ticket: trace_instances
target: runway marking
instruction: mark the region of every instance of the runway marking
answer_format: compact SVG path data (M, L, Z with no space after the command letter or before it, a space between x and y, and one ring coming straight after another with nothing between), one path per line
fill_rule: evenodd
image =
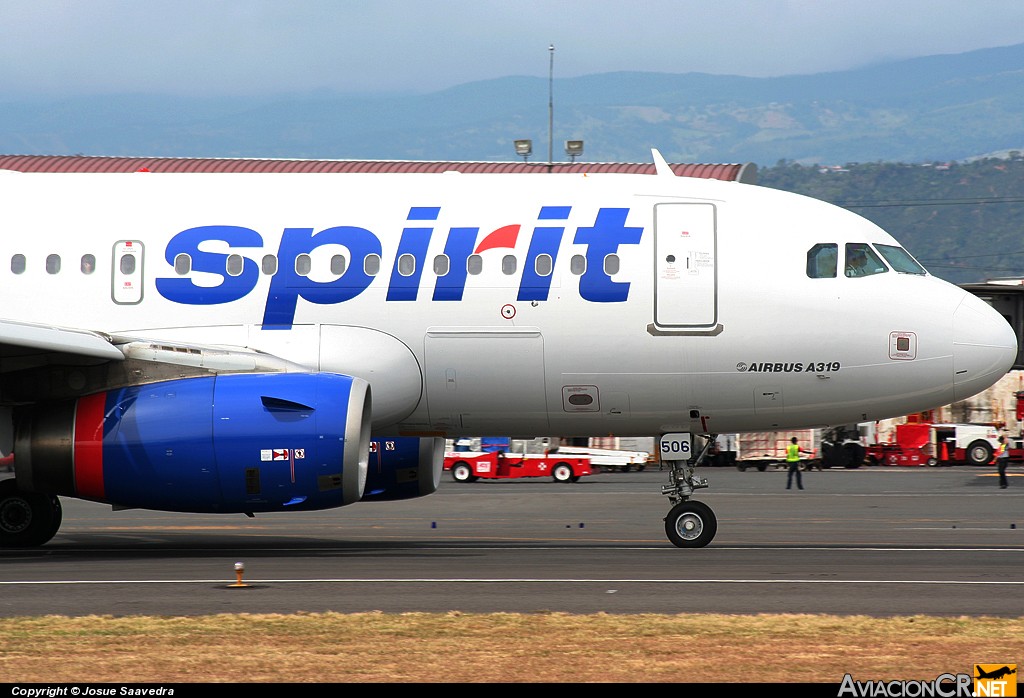
M1024 580L1016 581L919 580L862 580L782 579L633 579L533 578L348 578L315 578L311 579L263 579L247 580L249 585L270 584L354 584L377 583L402 584L533 584L693 584L812 584L887 585L988 586L1002 585L1024 586ZM98 585L149 584L223 584L228 580L220 579L165 580L58 580L10 581L0 582L2 586L25 585Z
M377 554L386 554L406 551L431 552L490 551L496 552L515 551L559 552L583 550L593 553L631 551L659 551L682 555L679 548L667 544L602 545L600 540L588 540L577 544L556 546L492 545L477 544L471 545L415 545L388 546L384 548L348 545L280 548L276 547L253 547L244 549L245 554L264 553L290 553L292 557L302 557L305 553L344 552L371 552ZM783 550L789 552L795 551L858 552L889 552L896 553L919 552L959 552L1024 553L1024 547L892 547L815 545L811 546L745 545L722 544L691 551L691 554L709 554L718 551L758 551ZM12 549L0 550L0 558L16 559L102 553L107 554L121 553L135 555L139 550L120 548L89 548L61 549L53 547L36 550ZM156 553L220 553L216 548L184 548L160 547ZM911 530L947 530L943 529L924 528ZM999 532L1005 529L991 529Z
M701 495L701 501L712 501L718 497L773 497L783 499L803 499L809 497L874 498L901 497L956 498L975 497L994 497L1005 498L1010 496L1024 494L1024 489L1001 491L995 484L985 486L990 490L936 493L930 492L909 492L887 491L851 493L817 491L812 489L806 489L797 495L791 491L787 492L783 489L766 489L754 492L709 490ZM621 490L619 491L587 491L585 495L595 497L622 497L627 496L647 499L651 492L638 492L634 490ZM537 493L531 496L543 497L547 496L558 497L557 493ZM521 493L509 492L509 495L521 495ZM446 492L443 497L450 496ZM438 494L430 495L437 498Z

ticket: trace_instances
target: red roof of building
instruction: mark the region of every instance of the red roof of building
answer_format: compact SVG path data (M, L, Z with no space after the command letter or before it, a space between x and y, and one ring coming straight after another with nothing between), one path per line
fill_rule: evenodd
M550 171L564 173L616 173L655 174L654 163L575 163L487 162L314 160L226 158L190 158L75 156L0 155L0 169L24 172L134 172L142 170L153 172L229 172L234 173L295 172L374 172L432 172L457 171L467 173L546 173ZM756 183L756 164L670 164L675 175Z

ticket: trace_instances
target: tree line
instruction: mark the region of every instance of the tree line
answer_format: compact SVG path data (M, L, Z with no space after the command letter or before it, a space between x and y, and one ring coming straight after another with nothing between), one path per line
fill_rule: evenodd
M772 167L759 169L757 182L761 185L806 195L845 207L874 222L890 233L933 274L954 283L976 283L995 278L1023 278L1024 272L1024 152L1010 151L1007 157L989 157L963 162L913 164L901 163L848 163L841 166L804 165L782 160Z

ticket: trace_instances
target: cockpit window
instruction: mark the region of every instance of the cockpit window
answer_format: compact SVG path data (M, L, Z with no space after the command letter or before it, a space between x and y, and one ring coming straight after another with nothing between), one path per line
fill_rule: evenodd
M879 252L892 268L895 272L921 275L925 275L927 272L906 250L901 247L888 245L876 244L875 246Z
M845 247L845 276L850 277L858 277L872 275L889 271L886 266L867 243L847 243Z
M838 245L831 243L820 243L813 246L807 253L807 276L811 278L835 278L837 274Z

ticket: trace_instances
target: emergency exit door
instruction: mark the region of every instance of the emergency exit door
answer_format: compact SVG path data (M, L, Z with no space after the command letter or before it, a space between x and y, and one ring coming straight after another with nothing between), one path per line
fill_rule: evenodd
M112 299L115 303L123 305L137 304L141 302L143 294L143 244L137 240L121 240L114 244L112 252Z

